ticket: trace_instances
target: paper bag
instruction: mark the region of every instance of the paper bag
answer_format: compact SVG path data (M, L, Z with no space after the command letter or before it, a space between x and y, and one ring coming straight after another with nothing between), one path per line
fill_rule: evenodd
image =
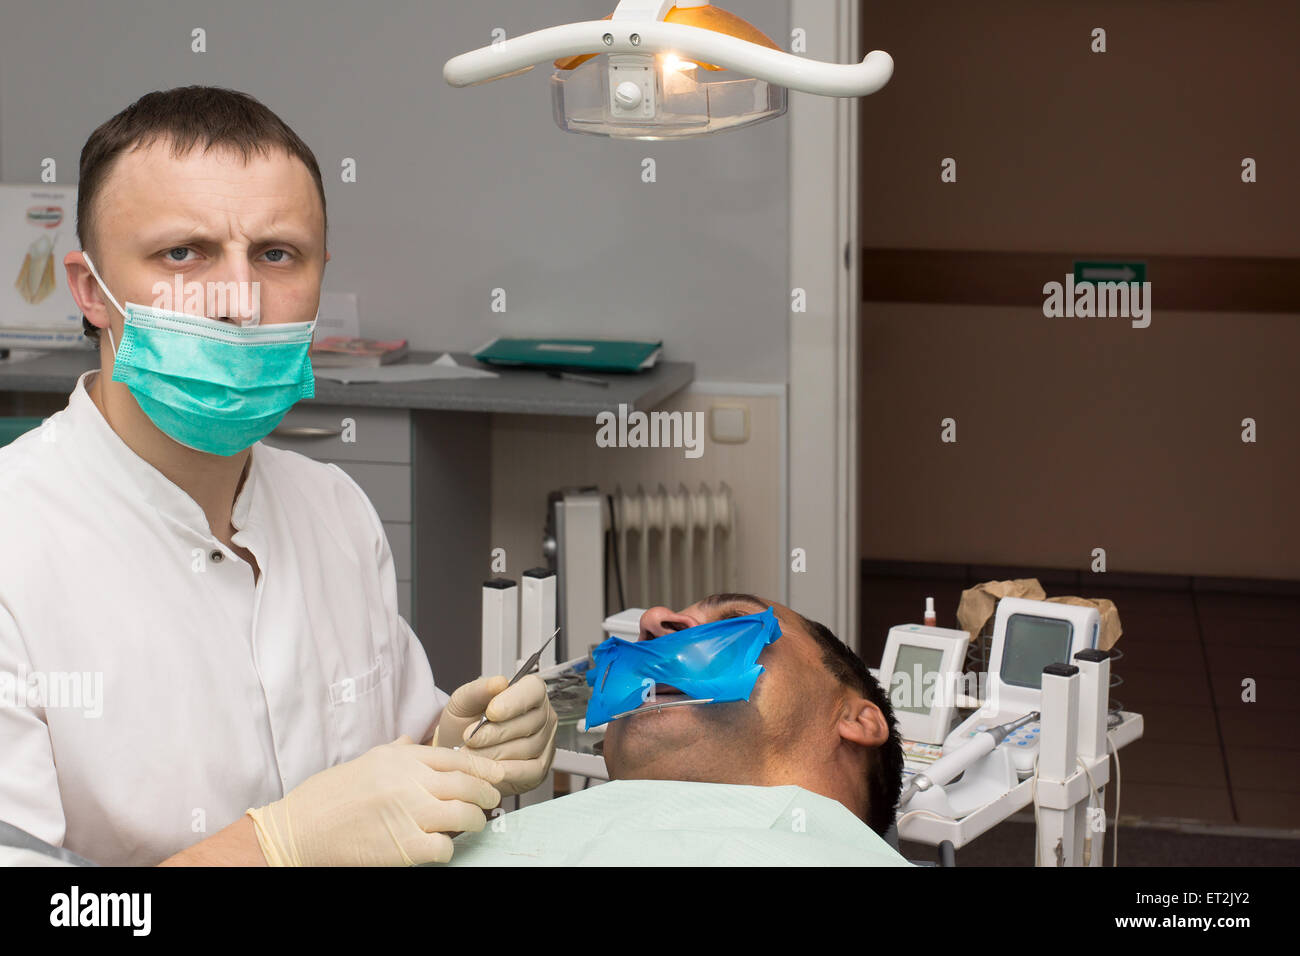
M1075 596L1049 597L1047 601L1087 607L1096 607L1100 616L1100 628L1098 636L1098 649L1109 651L1117 642L1122 634L1122 630L1116 606L1110 599L1089 599Z
M962 592L957 613L958 624L969 633L973 645L995 614L997 601L1003 597L1014 597L1032 600L1045 600L1045 592L1036 578L985 582Z
M1039 581L1035 578L985 582L962 592L957 614L959 624L975 642L995 615L997 601L1005 596L1098 608L1100 618L1100 627L1098 637L1098 649L1111 650L1123 634L1116 605L1110 599L1091 599L1073 596L1047 598Z

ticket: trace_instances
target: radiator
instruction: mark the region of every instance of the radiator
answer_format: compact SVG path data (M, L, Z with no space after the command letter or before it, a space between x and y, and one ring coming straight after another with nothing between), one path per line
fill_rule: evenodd
M713 593L734 591L736 503L728 484L722 482L715 488L703 484L694 493L681 484L672 494L661 485L652 493L639 486L633 494L616 487L613 497L616 532L615 544L624 585L625 606L647 608L660 605L679 610Z

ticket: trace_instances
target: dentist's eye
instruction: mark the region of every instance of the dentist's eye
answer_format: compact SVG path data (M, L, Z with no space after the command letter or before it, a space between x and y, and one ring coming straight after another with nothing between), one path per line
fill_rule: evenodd
M281 249L271 249L264 254L270 257L268 261L276 263L284 262L288 261L289 254L287 250Z
M189 261L185 258L176 256L175 253L180 253L183 255L192 251L192 250L187 247L173 247L167 251L167 255L170 261L177 262L182 262Z

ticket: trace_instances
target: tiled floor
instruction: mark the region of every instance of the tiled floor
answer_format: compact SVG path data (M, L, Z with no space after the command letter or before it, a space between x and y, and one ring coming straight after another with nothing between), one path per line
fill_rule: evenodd
M1121 752L1121 818L1172 819L1271 829L1300 829L1300 597L1118 587L1080 588L1065 580L1055 585L1046 574L1039 575L1049 596L1071 594L1112 599L1118 608L1123 634L1117 648L1125 655L1111 666L1125 683L1111 692L1126 709L1144 714L1145 736ZM949 577L864 576L862 583L862 653L870 666L878 665L889 627L921 620L926 596L934 596L940 626L957 627L955 613L962 589L989 578L972 576L983 569L971 568ZM1116 786L1107 787L1108 814L1113 814ZM1254 701L1245 700L1244 682L1254 682Z

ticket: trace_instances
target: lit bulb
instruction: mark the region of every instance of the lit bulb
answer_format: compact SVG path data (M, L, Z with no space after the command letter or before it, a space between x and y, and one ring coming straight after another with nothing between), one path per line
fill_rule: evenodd
M690 95L696 92L699 87L695 72L697 65L694 61L682 59L673 54L665 54L662 59L662 71L664 93L668 96L675 96Z

